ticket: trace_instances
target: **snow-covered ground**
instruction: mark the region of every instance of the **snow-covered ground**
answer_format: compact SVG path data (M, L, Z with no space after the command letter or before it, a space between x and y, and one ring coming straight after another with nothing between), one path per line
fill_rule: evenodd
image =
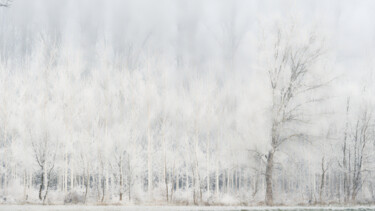
M213 206L209 207L189 206L125 206L64 206L60 205L54 206L28 205L0 205L0 211L162 211L166 210L171 211L171 210L176 211L233 211L270 210L291 210L295 211L298 210L303 211L316 210L342 210L347 211L358 210L362 211L369 210L375 210L375 206L370 207L370 206L344 207L247 207L235 206L231 207L227 206Z

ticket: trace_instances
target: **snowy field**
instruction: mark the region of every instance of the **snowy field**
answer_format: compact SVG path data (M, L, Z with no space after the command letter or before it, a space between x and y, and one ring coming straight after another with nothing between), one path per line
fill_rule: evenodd
M51 206L29 205L0 205L0 211L162 211L166 210L170 211L174 210L179 211L217 211L215 210L224 211L240 211L263 210L276 210L281 211L285 210L302 211L306 211L333 210L353 211L356 210L364 211L371 210L375 210L375 206L371 207L358 206L356 207L205 207L183 206L169 206L165 207L159 206L60 206Z

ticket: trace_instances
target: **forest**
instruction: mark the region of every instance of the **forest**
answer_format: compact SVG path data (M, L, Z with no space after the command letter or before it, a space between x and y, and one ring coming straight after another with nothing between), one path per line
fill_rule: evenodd
M298 205L375 204L375 100L374 96L375 38L374 16L375 2L363 1L356 5L349 1L179 1L163 0L159 1L41 0L0 0L0 204L173 205Z

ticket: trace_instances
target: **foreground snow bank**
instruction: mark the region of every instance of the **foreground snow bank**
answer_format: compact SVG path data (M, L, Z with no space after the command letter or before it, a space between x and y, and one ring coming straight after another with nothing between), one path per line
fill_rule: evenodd
M166 210L181 211L236 211L277 210L288 210L295 211L299 210L303 211L318 210L342 210L344 211L359 210L363 211L368 210L375 210L375 206L367 206L345 207L255 207L233 206L208 206L204 207L200 206L140 206L66 206L62 205L52 206L30 205L0 205L0 211L162 211Z

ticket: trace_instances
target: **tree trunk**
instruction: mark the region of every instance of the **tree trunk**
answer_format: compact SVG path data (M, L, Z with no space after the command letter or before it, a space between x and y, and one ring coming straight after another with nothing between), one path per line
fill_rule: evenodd
M45 177L46 184L45 189L45 193L43 199L43 204L45 204L45 200L46 200L49 188L50 180L49 181L50 175L50 173L49 173L45 175L46 179Z
M241 168L239 168L238 173L238 183L237 181L238 185L238 191L241 191L242 180L241 182L242 178L242 173Z
M110 194L109 191L109 177L108 170L108 166L106 166L105 169L105 194L106 192L105 197L103 195L103 199L106 200Z
M120 185L119 183L120 187L119 196L119 200L122 201L123 189L123 176L122 161L122 154L120 157L120 161L119 165L120 171L119 181Z
M152 187L153 189L152 180L152 176L153 178L152 171L152 140L150 130L150 111L149 104L148 106L148 120L147 137L148 145L147 149L148 159L148 188L149 200L151 200L152 196Z
M74 188L74 173L73 169L72 160L69 162L71 162L71 167L70 168L71 172L70 170L71 176L70 174L71 178L71 183L70 181L71 185L70 183L71 187L70 191L72 192Z
M23 192L24 197L23 197L26 201L27 199L27 193L26 195L27 191L27 174L26 170L24 170L23 179L24 193Z
M233 190L235 193L238 189L237 190L238 186L238 170L236 167L233 171L233 178L232 176L233 180Z
M207 138L207 150L206 148L207 154L207 159L206 157L207 161L207 192L209 196L210 194L210 167L209 169L210 165L209 167L210 163L209 150L210 145L209 138Z
M31 169L29 172L29 179L28 190L30 190L31 189L33 184L32 183L33 177Z
M176 190L177 192L180 188L180 176L179 171L176 175Z
M196 192L199 193L199 197L202 202L202 192L200 182L201 184L199 172L198 155L198 137L197 132L196 130L195 145L194 144L195 151L194 149L195 153L194 152L195 156L195 186Z
M348 118L350 105L350 100L348 97L347 101L346 114L346 121L344 137L344 143L342 151L343 151L343 160L344 178L344 182L343 186L344 192L344 201L347 202L348 202L350 193L350 189L348 173L351 171L348 169L347 158L348 152L347 147L348 129L349 122Z
M64 195L68 194L67 193L68 183L68 168L67 153L67 148L65 145L65 152L64 156L65 160L64 165Z
M166 149L166 142L164 136L164 134L162 139L163 141L163 154L164 162L163 175L163 179L165 184L166 196L166 200L168 203L169 199L168 187L167 170L167 166Z
M87 197L89 185L90 178L89 171L89 167L88 165L86 174L85 189L85 205L87 201Z
M216 195L218 195L219 191L219 175L218 168L218 164L216 161L216 186L215 184L216 191Z
M346 147L346 141L345 139L343 150L343 161L344 177L343 181L344 197L344 201L347 202L348 202L349 199L350 189L348 175L348 170L346 156L347 158Z
M274 161L274 152L272 149L268 154L267 161L266 172L265 176L266 184L266 194L265 201L266 205L272 205L273 203L273 195L272 180L272 176Z
M321 182L319 196L319 202L322 203L322 197L325 185L325 176L326 178L325 174L326 176L327 167L325 167L325 159L323 156L321 166L322 169L321 180Z
M131 164L130 161L130 156L128 153L128 178L127 176L128 180L128 198L130 203L131 199L131 195L132 179L131 167L130 164Z
M173 163L172 173L171 178L171 198L170 196L171 201L173 201L174 187L175 181L174 177L175 179L175 163Z
M97 191L97 199L99 203L101 199L101 185L102 187L101 175L99 172L95 180L97 181L95 182L97 189L96 187Z
M188 189L189 187L188 168L187 164L186 162L185 175L185 190L187 195L187 199L189 199L189 193Z
M233 190L233 178L234 176L231 169L230 169L228 174L229 180L229 192L232 192Z
M42 192L44 184L44 170L42 167L41 182L39 190L39 200L42 200Z
M225 188L226 186L225 190L227 194L229 190L229 174L227 169L225 172L225 180L226 185Z

